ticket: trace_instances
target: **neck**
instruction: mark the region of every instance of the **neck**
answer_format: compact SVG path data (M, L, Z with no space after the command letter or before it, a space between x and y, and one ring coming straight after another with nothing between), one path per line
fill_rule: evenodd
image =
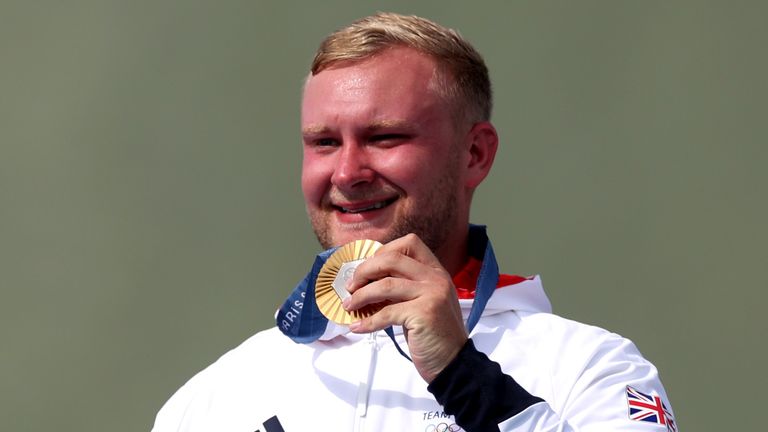
M449 273L452 276L458 273L465 265L469 258L468 251L468 226L463 229L461 235L448 240L435 252L437 257L443 266Z

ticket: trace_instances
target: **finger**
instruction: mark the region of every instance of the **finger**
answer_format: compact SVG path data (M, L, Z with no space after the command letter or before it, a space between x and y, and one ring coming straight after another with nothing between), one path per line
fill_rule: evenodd
M409 234L382 246L373 256L358 266L353 277L348 283L346 288L349 292L353 292L371 281L390 276L416 280L431 276L449 277L439 260L416 234ZM430 274L430 269L439 274Z
M378 250L376 254L396 251L412 258L421 263L434 267L438 267L442 268L440 261L423 241L415 234L411 233L387 243Z
M418 298L421 294L423 287L420 283L400 278L390 277L385 278L374 281L354 291L351 296L347 297L342 304L346 310L356 310L369 305L381 303L396 303L408 301Z
M356 269L346 288L351 294L360 288L374 281L390 277L409 279L412 280L417 278L419 274L425 271L424 265L414 259L403 254L398 251L390 251L372 256L359 265Z
M408 309L403 303L399 303L386 306L371 316L364 318L349 325L350 332L359 333L369 333L381 330L394 325L402 326L405 321L404 316L405 316L404 309Z

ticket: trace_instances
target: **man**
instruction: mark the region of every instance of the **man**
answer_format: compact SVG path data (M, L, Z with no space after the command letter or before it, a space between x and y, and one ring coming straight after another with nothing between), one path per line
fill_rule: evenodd
M302 187L309 218L324 251L277 315L278 327L259 333L186 383L159 412L154 430L159 431L429 431L562 431L676 430L668 400L653 365L643 359L632 343L614 334L552 315L538 278L500 275L484 228L468 225L472 192L486 178L494 159L499 138L490 120L491 94L487 70L480 55L455 32L421 18L382 13L363 19L329 36L320 46L304 88L301 119L303 143ZM350 313L372 308L375 312L346 326L332 323L318 313L314 296L318 273L335 248L360 239L374 239L384 244L375 254L358 265L347 285L343 308Z

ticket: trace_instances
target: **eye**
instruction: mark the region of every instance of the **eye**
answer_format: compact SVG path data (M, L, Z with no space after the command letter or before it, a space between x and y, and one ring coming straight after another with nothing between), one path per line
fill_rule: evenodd
M314 141L314 145L320 147L325 147L338 146L339 144L337 140L333 138L319 138L315 140Z
M395 144L406 140L410 138L407 134L393 133L385 133L383 134L377 134L370 137L370 141L376 143L384 143Z

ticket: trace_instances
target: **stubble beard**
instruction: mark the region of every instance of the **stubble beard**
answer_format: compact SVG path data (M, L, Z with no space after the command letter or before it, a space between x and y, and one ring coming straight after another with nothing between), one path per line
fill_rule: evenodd
M373 239L385 244L413 232L435 253L445 244L456 224L457 210L458 179L454 175L459 158L454 158L443 172L442 177L432 186L430 195L423 202L413 203L418 207L407 209L404 215L398 216L382 238ZM339 246L333 237L331 226L331 215L321 211L309 212L309 218L318 241L324 249ZM360 223L359 230L370 228L366 223ZM351 230L359 228L352 225Z

